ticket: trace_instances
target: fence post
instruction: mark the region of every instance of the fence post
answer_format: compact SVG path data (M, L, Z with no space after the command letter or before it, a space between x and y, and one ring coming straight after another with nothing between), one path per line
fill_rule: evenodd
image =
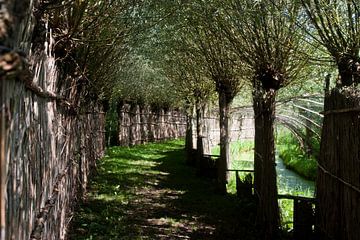
M239 190L241 182L239 174L239 173L236 169L235 173L236 181L236 191L238 198L240 195L240 188Z
M296 240L311 239L312 235L313 235L312 230L312 226L314 223L314 218L312 206L312 203L309 201L297 199L294 199L294 214L293 218L294 230L294 239Z

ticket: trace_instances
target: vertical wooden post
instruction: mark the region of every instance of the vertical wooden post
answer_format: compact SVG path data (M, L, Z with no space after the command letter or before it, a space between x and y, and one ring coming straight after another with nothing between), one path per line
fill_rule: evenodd
M294 239L297 240L307 239L311 239L312 235L312 226L314 223L314 218L312 206L312 203L309 201L294 199L294 215L293 219L294 229Z
M241 182L239 174L239 171L237 170L235 171L236 183L236 193L239 198L240 196L240 186Z

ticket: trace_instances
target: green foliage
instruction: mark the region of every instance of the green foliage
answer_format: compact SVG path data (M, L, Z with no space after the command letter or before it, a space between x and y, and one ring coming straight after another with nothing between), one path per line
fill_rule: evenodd
M308 58L304 53L307 45L302 36L302 31L297 21L301 13L300 5L298 1L283 0L270 3L267 1L258 1L246 0L241 2L237 1L229 0L227 6L216 16L224 34L231 42L235 51L239 58L251 71L250 80L257 79L262 82L263 87L271 86L271 88L277 89L288 84L295 79L308 62ZM271 83L271 78L276 79L277 83ZM268 74L268 78L264 77Z
M299 145L298 141L289 132L283 131L277 136L277 150L281 159L282 159L285 165L290 169L296 172L300 175L310 180L315 180L317 172L317 159L313 156L308 156L305 152ZM319 151L319 147L318 142L314 142L314 151L315 152Z
M355 82L359 82L358 75L358 71L357 67L359 63L360 39L360 18L358 17L360 13L359 5L357 1L311 0L302 0L301 2L309 20L309 24L308 29L312 29L306 33L324 47L331 56L333 61L338 67L340 77L337 81L337 86L349 86Z
M130 55L125 58L128 60L119 66L118 78L112 92L112 98L126 101L135 102L161 107L172 106L180 106L180 100L174 89L174 84L165 76L161 70L154 67L152 62L140 55Z

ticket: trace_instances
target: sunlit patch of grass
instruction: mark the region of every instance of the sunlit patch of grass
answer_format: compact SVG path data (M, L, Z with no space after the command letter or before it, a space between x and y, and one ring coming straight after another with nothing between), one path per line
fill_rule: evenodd
M86 200L78 207L74 216L69 238L75 240L85 240L94 239L98 240L139 239L192 239L236 239L240 232L245 235L243 239L257 239L256 231L253 227L255 206L249 202L245 204L232 195L222 196L214 193L214 183L206 179L200 179L196 177L196 171L185 164L184 142L180 140L163 143L150 144L132 147L113 147L108 149L107 154L98 164L97 174L92 180Z
M129 219L124 217L132 211L128 206L138 198L138 190L150 188L158 183L157 176L166 177L169 173L155 169L160 163L157 159L164 157L166 152L175 149L182 148L183 144L181 140L168 142L167 144L151 144L129 148L125 147L113 147L108 149L106 155L102 160L98 162L97 174L92 180L87 198L76 211L72 226L73 231L70 235L70 239L82 240L95 239L127 239L123 236L128 236L128 239L141 239L141 229L134 225L128 223Z
M288 230L292 229L293 227L293 209L294 203L293 205L293 200L285 199L280 199L278 200L279 204L281 221L281 225L283 229Z

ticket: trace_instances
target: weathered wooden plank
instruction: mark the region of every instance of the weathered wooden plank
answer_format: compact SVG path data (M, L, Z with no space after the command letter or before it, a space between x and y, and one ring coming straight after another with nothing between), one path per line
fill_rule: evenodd
M298 196L292 195L282 194L278 194L278 199L283 199L298 200L307 201L312 203L315 204L316 200L315 198L308 197Z

